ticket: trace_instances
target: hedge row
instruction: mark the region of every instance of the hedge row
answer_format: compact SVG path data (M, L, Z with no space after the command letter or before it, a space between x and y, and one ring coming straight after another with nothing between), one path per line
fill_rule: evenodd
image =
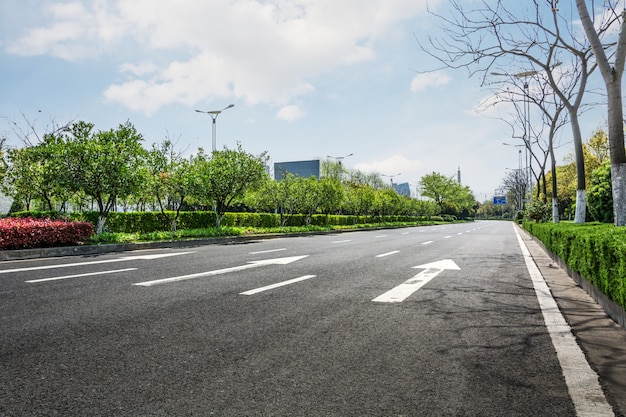
M626 228L613 226L609 224L591 223L580 225L568 223L542 223L524 222L524 228L544 243L547 248L562 259L572 270L584 277L612 300L626 309Z
M25 218L8 218L6 219L0 219L0 249L14 249L35 248L65 245L74 245L85 240L94 234L94 229L93 224L86 222L71 222L60 220Z
M105 231L121 233L148 233L171 230L169 220L159 212L110 212L105 225ZM389 222L441 221L444 219L438 216L430 218L410 216L359 216L337 215L313 215L309 224L319 226L340 226L360 224L371 224ZM280 227L280 215L270 213L253 213L237 212L235 213L226 213L221 223L222 226L265 228ZM216 223L216 213L212 211L194 211L192 212L181 212L176 223L177 229L197 229L214 227ZM12 214L16 217L31 217L64 219L89 222L96 226L98 216L98 212L73 213L69 214L54 212L21 212ZM286 226L304 226L306 222L306 216L297 214L289 217ZM167 213L173 218L175 213Z

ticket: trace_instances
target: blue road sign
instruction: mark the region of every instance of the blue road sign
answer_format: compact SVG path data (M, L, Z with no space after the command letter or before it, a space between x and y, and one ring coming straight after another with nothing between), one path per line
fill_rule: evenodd
M493 199L493 204L496 205L505 205L506 203L506 196L494 196Z

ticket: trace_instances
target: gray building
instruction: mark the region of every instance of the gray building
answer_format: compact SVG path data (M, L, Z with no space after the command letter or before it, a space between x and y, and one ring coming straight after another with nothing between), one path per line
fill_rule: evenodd
M411 196L411 192L409 183L405 181L405 183L396 184L392 184L396 192L400 195L406 196L409 197Z
M320 175L320 160L309 160L307 161L279 162L274 163L274 176L275 180L280 181L289 173L293 174L294 176L298 176L306 178L313 176L319 179Z

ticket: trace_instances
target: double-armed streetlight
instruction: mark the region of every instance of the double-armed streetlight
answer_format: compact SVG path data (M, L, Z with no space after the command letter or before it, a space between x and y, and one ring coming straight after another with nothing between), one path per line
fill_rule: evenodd
M196 110L198 109L194 110L199 113L205 113L209 115L212 119L212 151L215 152L216 150L216 120L218 115L225 110L229 109L235 106L233 105L235 104L231 104L220 110L206 111Z
M393 187L394 183L393 184L393 179L397 176L401 175L401 173L397 173L399 174L390 175L382 174L380 175L384 177L388 177L390 178L392 187Z
M336 156L327 155L327 158L333 159L336 161L338 165L337 170L337 179L341 180L342 170L342 160L348 157L353 156L353 152L349 154L344 156L340 156L334 157Z

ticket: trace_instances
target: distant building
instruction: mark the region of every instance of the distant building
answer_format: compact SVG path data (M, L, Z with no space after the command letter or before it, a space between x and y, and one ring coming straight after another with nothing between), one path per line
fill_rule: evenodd
M400 195L401 195L409 197L411 196L411 192L409 182L404 182L406 183L393 184L393 186L396 192Z
M282 180L286 175L290 173L296 176L307 178L313 176L319 179L320 175L320 160L310 160L306 161L280 162L274 163L274 177L276 181Z

